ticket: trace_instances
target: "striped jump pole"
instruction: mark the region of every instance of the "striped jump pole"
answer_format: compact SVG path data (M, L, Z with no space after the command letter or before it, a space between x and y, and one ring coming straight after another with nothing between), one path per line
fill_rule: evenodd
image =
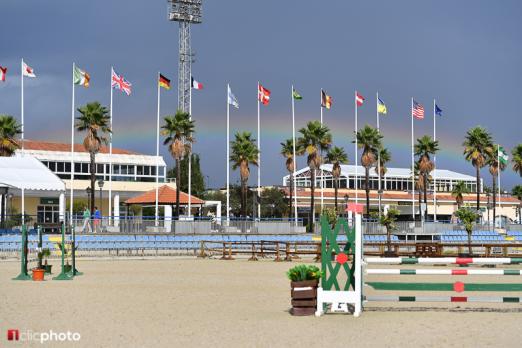
M455 276L460 275L511 275L519 276L522 275L522 270L508 269L490 269L486 270L480 269L453 269L449 270L439 269L367 269L365 274L386 275L451 275Z
M365 296L363 301L372 302L465 302L472 303L470 302L485 303L522 303L522 298L518 297L490 297L456 296L405 296L383 295L378 295L376 296Z
M522 258L464 258L454 257L432 258L417 258L403 257L391 258L369 257L364 260L366 264L392 264L396 265L411 264L456 264L460 265L475 264L488 264L492 265L507 264L522 264Z
M367 285L376 290L416 291L453 291L457 292L470 291L489 291L494 292L498 291L503 292L517 292L522 291L522 284L518 283L465 283L461 282L447 283L424 283L420 282L416 283L402 282L366 282Z

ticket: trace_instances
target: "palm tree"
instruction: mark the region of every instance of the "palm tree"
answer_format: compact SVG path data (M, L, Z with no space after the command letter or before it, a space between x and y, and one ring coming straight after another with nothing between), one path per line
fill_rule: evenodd
M326 162L333 165L332 170L332 176L334 181L335 203L335 209L336 215L338 212L338 198L339 178L341 174L341 164L348 164L348 158L345 150L341 147L333 146L328 152L326 156Z
M18 135L22 133L21 129L21 125L18 124L15 118L9 115L0 115L0 157L8 157L12 156L19 147L18 141L17 139Z
M289 193L290 191L289 210L289 216L292 217L293 197L293 187L294 177L293 173L295 169L295 164L294 155L293 151L294 145L293 139L288 139L283 143L281 143L281 155L286 158L286 168L290 175L290 186ZM298 217L293 217L296 218Z
M98 102L91 102L77 109L80 114L76 119L76 129L80 132L86 131L86 135L83 142L84 149L90 154L90 203L90 211L94 213L95 197L96 165L95 155L100 151L102 144L109 144L106 135L112 132L110 128L110 121L109 110ZM112 214L109 211L109 216Z
M397 217L400 213L400 211L394 208L389 208L386 214L381 215L379 219L379 223L386 228L387 236L387 246L388 252L391 252L391 232L397 229L397 227L396 223Z
M427 199L428 179L430 174L434 169L434 164L430 156L435 155L439 148L438 141L434 140L429 136L426 135L422 137L417 139L417 143L414 148L415 154L417 156L419 156L419 173L423 180L423 184L424 202L426 209L424 216L427 216Z
M462 224L463 224L468 235L468 257L472 257L472 252L471 239L473 226L479 217L479 214L475 211L467 207L463 207L458 209L455 214L460 220Z
M497 188L497 179L500 171L505 170L506 164L499 160L496 150L495 153L489 154L486 160L489 167L489 171L492 176L492 182L493 204L493 220L495 223L496 215Z
M189 113L178 110L174 116L166 116L164 119L165 123L162 127L162 134L166 137L163 144L168 146L169 151L176 162L176 215L179 219L180 213L180 205L181 169L180 161L187 155L190 155L192 146L194 139L192 135L194 132L194 121L190 119Z
M363 149L363 152L361 156L361 163L365 168L365 178L366 200L366 210L367 216L369 216L370 210L370 201L369 192L370 194L369 178L370 168L375 164L377 159L376 156L378 152L378 149L382 147L381 140L383 137L376 128L366 125L361 130L357 131L356 136L359 148Z
M512 188L512 195L516 197L519 201L522 201L522 185L517 185ZM519 202L518 211L519 223L522 223L521 209L521 205L522 203Z
M459 181L453 187L451 195L455 198L457 204L457 208L460 209L464 201L463 195L469 193L469 189L463 181Z
M522 178L522 144L519 144L513 148L512 153L513 157L512 158L513 166L513 170L519 174Z
M312 232L315 215L314 197L316 181L316 170L320 167L321 161L320 151L325 151L330 148L332 141L332 137L328 127L321 124L320 121L311 121L307 123L306 127L300 129L299 131L301 135L297 141L297 143L300 153L307 153L307 162L310 172L311 181L310 182L311 196L309 226L309 231Z
M250 132L237 132L235 135L235 139L231 144L231 150L230 161L232 161L233 169L240 168L241 188L241 216L246 217L247 185L250 173L249 163L258 166L258 156L260 152Z
M378 164L375 168L375 172L379 177L379 179L381 184L380 189L384 191L383 183L384 177L387 172L387 166L386 168L387 163L391 161L391 154L389 150L383 146L382 146L378 149L377 154L377 160ZM381 197L379 194L379 215L381 212L381 203L380 201ZM379 171L380 168L380 173Z
M485 128L478 126L468 130L465 139L463 143L465 159L473 164L476 170L476 206L477 212L480 208L480 193L481 189L480 180L480 169L486 165L487 156L488 157L494 152L492 138Z

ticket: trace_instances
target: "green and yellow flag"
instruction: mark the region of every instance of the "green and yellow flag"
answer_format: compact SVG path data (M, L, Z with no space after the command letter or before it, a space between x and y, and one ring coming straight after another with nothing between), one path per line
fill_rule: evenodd
M301 100L303 99L301 95L294 89L293 88L293 92L292 92L294 100Z

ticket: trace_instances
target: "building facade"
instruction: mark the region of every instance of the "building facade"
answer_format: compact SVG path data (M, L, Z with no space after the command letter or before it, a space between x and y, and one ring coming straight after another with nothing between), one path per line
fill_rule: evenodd
M418 220L421 213L424 197L420 197L417 190L413 191L413 184L411 178L411 168L387 168L387 172L381 180L381 190L379 194L379 186L378 177L374 167L370 171L370 211L378 212L379 200L383 210L393 207L400 211L399 220L412 220L415 215ZM432 179L429 184L426 209L427 213L427 219L445 220L449 221L458 207L455 199L451 194L454 187L458 182L464 182L470 193L464 196L464 205L476 207L476 177L451 171L438 169L431 174ZM366 204L365 185L365 170L363 166L341 165L341 175L339 179L338 205L343 206L347 203ZM331 164L325 164L317 171L315 186L315 213L319 214L321 207L334 207L335 197ZM306 218L310 208L310 169L306 167L296 172L296 184L299 215ZM521 202L506 193L497 198L496 215L498 219L502 218L519 221L518 210ZM480 198L480 208L482 212L484 221L493 221L493 201L492 196L481 193ZM288 188L290 184L290 174L283 178L283 186ZM481 178L480 187L482 193L483 183Z

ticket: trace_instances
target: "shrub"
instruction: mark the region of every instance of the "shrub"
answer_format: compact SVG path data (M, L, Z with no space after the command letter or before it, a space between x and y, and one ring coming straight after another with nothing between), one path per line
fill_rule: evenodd
M313 265L306 265L302 264L291 268L287 273L287 277L292 281L297 281L316 280L320 278L322 274L321 270L317 267Z

